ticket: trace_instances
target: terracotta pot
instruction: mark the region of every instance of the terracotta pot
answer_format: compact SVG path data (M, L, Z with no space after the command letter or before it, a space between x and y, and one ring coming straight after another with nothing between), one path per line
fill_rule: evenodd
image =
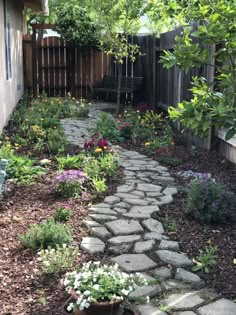
M71 312L68 312L66 307L70 303L66 303L64 310L65 314L82 315L119 315L121 314L120 309L121 302L98 302L100 303L95 303L91 304L89 308L83 310L75 309Z

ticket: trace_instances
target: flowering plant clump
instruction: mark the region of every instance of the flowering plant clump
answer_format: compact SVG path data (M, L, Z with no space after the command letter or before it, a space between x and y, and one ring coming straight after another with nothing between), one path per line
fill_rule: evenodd
M131 139L132 135L132 124L128 122L124 122L126 123L122 123L118 125L118 129L120 130L120 136L125 139Z
M83 171L79 170L70 170L62 172L60 175L59 174L56 178L57 184L55 191L59 193L66 197L77 197L81 195L82 191L84 191L86 188L87 177L85 173Z
M39 251L37 260L41 263L40 267L43 272L49 274L62 272L62 271L70 269L73 265L76 259L79 254L79 250L76 248L71 247L66 244L61 245L63 246L56 245L56 249L49 247L47 249Z
M134 291L137 286L147 284L147 280L137 274L136 275L124 273L119 270L117 264L111 266L105 265L100 265L100 262L89 262L84 264L79 270L67 273L63 282L67 292L73 295L76 299L75 303L70 303L68 307L68 312L75 308L82 310L89 307L92 303L99 302L115 302L122 301L127 298L130 292Z
M111 152L111 149L107 140L108 139L101 138L100 139L99 134L97 131L92 137L90 141L84 143L84 149L88 150L91 153L98 153Z

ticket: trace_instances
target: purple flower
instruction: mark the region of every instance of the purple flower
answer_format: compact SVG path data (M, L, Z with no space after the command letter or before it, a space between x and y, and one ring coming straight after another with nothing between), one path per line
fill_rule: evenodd
M84 172L80 170L68 170L63 172L55 178L59 182L66 182L79 181L82 185L85 182L86 178L86 176Z

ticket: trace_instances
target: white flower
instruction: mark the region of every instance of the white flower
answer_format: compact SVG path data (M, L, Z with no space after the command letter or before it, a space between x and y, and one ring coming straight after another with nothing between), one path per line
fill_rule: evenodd
M67 309L69 312L73 310L74 306L73 302L72 304L71 302L67 307Z
M147 304L150 303L150 297L148 296L146 296L146 302Z
M98 284L96 284L92 287L96 290L99 290L100 289L100 285Z

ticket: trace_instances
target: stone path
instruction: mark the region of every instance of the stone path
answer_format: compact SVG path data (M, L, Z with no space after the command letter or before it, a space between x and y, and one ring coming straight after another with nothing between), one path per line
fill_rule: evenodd
M153 214L158 218L158 212L161 206L166 205L174 201L174 195L178 193L174 178L170 174L167 168L155 161L134 151L125 150L118 146L115 149L120 158L120 164L124 169L124 184L118 187L116 194L106 197L102 203L92 205L89 210L89 217L83 222L89 231L90 237L84 237L80 246L82 250L92 254L109 254L111 261L118 263L121 269L127 272L142 272L147 279L156 281L155 284L139 288L132 293L132 297L144 298L148 296L152 298L149 304L137 306L143 315L236 315L236 304L219 296L212 290L205 287L203 281L195 274L191 272L192 261L186 254L181 252L178 242L172 241L166 236L162 223L152 218ZM92 108L89 118L83 121L64 119L62 123L70 142L82 146L90 137L88 130L94 123L99 112L98 105Z

